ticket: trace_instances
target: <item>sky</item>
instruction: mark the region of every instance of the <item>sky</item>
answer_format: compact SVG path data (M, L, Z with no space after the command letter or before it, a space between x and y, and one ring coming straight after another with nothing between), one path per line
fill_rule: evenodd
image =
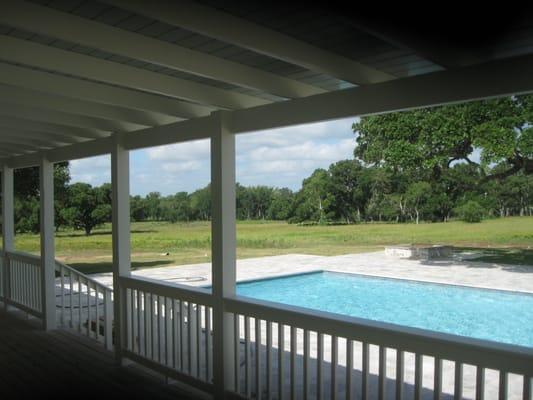
M236 177L238 182L246 186L265 185L275 187L287 187L297 191L301 186L302 180L309 176L316 168L327 168L330 164L345 159L352 158L356 139L350 127L356 118L338 120L271 130L266 130L249 134L239 134L236 138ZM158 192L167 195L182 191L190 192L206 186L210 181L210 151L208 139L132 151L130 155L130 190L133 195L145 195L150 192ZM71 183L82 182L98 185L110 181L110 157L109 155L70 161Z

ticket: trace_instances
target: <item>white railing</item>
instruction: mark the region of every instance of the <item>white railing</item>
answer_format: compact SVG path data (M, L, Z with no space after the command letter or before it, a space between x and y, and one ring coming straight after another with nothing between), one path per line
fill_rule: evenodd
M533 375L533 349L478 340L366 320L240 297L225 300L225 311L235 314L236 347L235 360L235 392L248 398L264 399L303 398L329 399L408 398L420 399L427 398L439 399L446 392L456 399L468 398L483 399L489 397L501 399L514 398L531 399L531 379Z
M111 350L113 346L113 290L60 262L56 261L56 299L57 321L59 326L73 329L97 341L105 344L106 348Z
M121 277L120 281L121 289L124 290L126 313L124 337L126 341L124 355L132 360L205 391L212 392L212 296L208 290L175 284L163 283L158 281L139 277L131 278Z
M411 328L236 296L224 299L224 312L233 314L235 337L233 354L234 382L228 393L238 397L261 399L385 399L466 398L481 400L487 398L532 400L533 349ZM213 393L213 298L209 290L138 277L120 277L124 319L122 352L125 357L204 391ZM109 350L113 345L113 291L66 265L56 262L56 306L59 326L72 328L105 344ZM40 316L40 257L16 252L5 253L2 271L2 295L4 300L36 316Z
M38 318L42 318L41 262L40 257L30 254L13 251L3 253L2 272L2 298L5 303L16 307Z

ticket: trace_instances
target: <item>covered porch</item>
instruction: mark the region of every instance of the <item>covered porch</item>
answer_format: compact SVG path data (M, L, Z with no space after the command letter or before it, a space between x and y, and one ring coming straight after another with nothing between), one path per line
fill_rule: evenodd
M71 371L73 381L109 385L116 394L129 393L134 397L166 398L183 396L183 391L161 385L162 376L195 390L193 395L220 398L413 399L466 398L532 399L533 350L260 301L236 295L235 135L305 123L309 123L533 92L533 21L524 21L479 52L412 36L364 21L324 14L321 9L305 9L307 17L300 21L294 17L305 10L285 10L268 19L264 8L242 10L236 6L217 7L200 2L160 3L146 4L140 1L106 0L102 2L80 1L64 7L54 2L6 1L0 14L0 154L2 197L2 245L0 298L5 309L0 316L0 344L5 336L0 380L12 386L19 380L4 361L16 364L21 374L34 372L43 386L57 387L62 381L43 379L51 370ZM137 149L196 140L209 139L211 148L212 228L212 290L132 276L130 238L130 152ZM105 154L111 154L113 250L112 289L55 260L53 163ZM14 243L14 169L39 166L40 174L40 256L17 252ZM312 34L315 21L329 36L326 44ZM157 373L157 378L136 370L131 362ZM31 315L31 321L23 322L11 313ZM30 360L43 354L43 363L38 367ZM357 41L366 43L364 51L352 44ZM76 371L68 365L84 365Z

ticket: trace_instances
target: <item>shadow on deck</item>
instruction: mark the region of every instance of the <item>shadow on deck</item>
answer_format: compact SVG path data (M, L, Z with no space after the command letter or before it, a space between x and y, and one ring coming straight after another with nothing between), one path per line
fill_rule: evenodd
M11 311L7 314L3 308L0 312L0 385L3 399L24 398L30 395L38 395L42 398L67 398L81 394L97 398L109 398L154 399L195 399L192 395L173 385L166 384L164 377L150 372L135 365L118 366L115 362L113 353L107 351L100 345L84 337L61 330L45 332L38 327L35 320L27 319L24 314Z

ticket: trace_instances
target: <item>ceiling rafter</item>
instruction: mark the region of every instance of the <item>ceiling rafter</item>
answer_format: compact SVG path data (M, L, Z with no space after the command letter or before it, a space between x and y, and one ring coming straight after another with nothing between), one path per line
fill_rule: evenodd
M138 130L145 127L121 121L111 120L72 114L61 111L51 110L38 107L31 107L18 104L12 104L0 101L0 115L8 115L30 120L54 123L83 128L96 129L105 132L125 132Z
M2 58L9 61L38 67L67 74L74 74L81 77L177 98L226 109L237 109L267 104L269 101L244 94L229 91L183 79L157 73L98 58L77 53L8 36L0 36L0 48L2 48Z
M8 115L0 116L0 125L1 131L12 129L20 129L33 132L42 132L60 137L63 136L66 138L78 138L79 142L85 139L97 139L108 136L108 133L95 129L80 128L61 124L51 123L40 121L34 121Z
M6 0L3 4L0 22L10 26L72 42L130 58L136 59L173 69L248 88L256 89L285 98L303 97L324 92L324 90L305 83L204 53L97 22L42 6L22 1Z
M148 93L75 78L16 65L0 63L0 82L6 84L63 96L70 98L84 100L106 105L120 106L124 108L146 112L161 124L174 122L175 118L186 119L208 115L214 108Z
M20 127L6 126L4 125L2 120L0 120L0 128L1 136L5 136L20 137L31 139L44 140L49 141L55 145L59 146L81 142L84 140L80 138L75 136L68 136L50 133L39 131L34 131L22 129L18 128Z
M324 73L336 78L360 85L380 82L396 78L394 76L337 54L314 46L294 38L234 16L190 1L182 0L178 3L166 2L152 2L148 8L143 0L103 0L108 4L176 26L201 34L278 59L294 64L313 71Z
M61 96L52 95L41 92L0 84L0 102L10 103L54 110L60 110L67 113L105 119L113 121L119 121L132 123L142 127L146 127L160 125L150 116L140 111L132 110L80 100L68 98Z

